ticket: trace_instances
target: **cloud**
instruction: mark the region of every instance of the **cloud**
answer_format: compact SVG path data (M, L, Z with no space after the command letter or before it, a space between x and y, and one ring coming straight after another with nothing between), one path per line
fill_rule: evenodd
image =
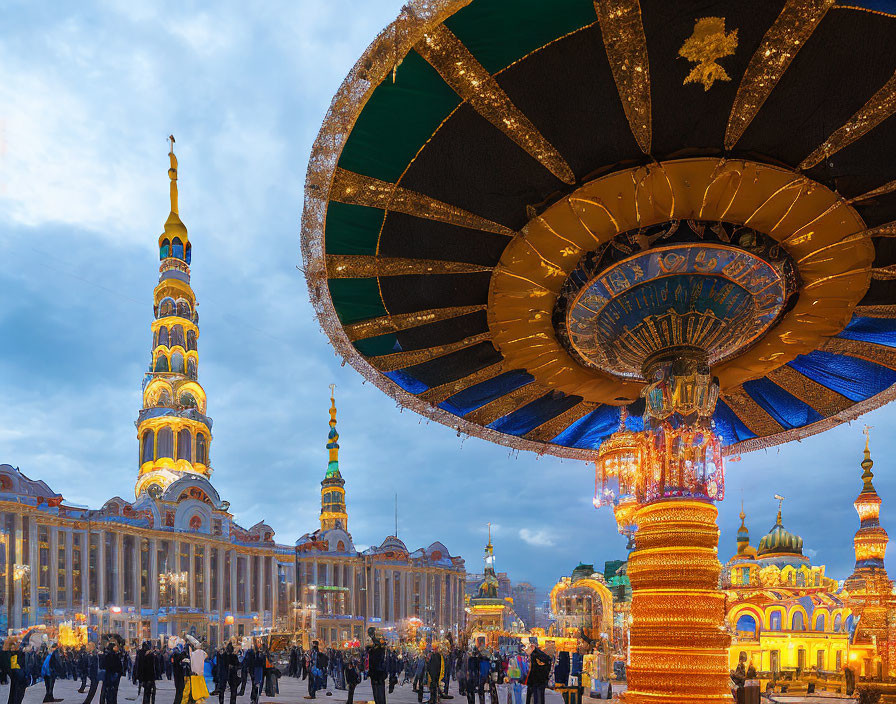
M541 547L551 547L555 544L554 540L551 536L550 531L543 529L533 531L527 528L523 528L519 530L519 537L524 541L530 545Z

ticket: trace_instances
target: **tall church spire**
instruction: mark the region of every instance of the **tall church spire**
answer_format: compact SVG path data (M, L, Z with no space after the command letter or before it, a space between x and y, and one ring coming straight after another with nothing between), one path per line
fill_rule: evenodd
M171 210L158 241L160 262L158 283L153 292L152 351L150 364L143 381L142 408L138 414L139 470L135 490L137 496L144 492L158 495L175 480L189 473L209 477L211 473L209 458L212 421L206 415L206 395L198 380L198 318L196 298L190 284L191 245L186 228L178 215L177 159L174 153L174 139L172 135L169 139L169 185Z
M887 531L880 525L879 518L882 501L873 485L873 462L870 451L870 427L866 426L864 431L866 438L863 461L861 461L863 486L854 504L860 519L860 527L854 538L854 545L856 560L854 572L850 580L879 571L885 576L884 560L888 543Z
M338 527L347 530L347 514L345 500L344 482L339 469L338 454L339 448L336 416L337 412L335 401L335 385L331 383L331 405L329 411L330 419L327 446L329 456L327 470L321 485L321 507L320 520L321 530L327 530Z

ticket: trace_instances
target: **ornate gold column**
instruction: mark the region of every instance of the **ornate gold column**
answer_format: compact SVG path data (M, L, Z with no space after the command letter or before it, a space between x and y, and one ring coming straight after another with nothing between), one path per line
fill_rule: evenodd
M667 499L641 507L635 516L637 546L630 556L627 570L632 589L631 663L627 670L628 688L625 697L626 704L702 704L731 703L727 651L730 639L724 628L725 595L717 588L721 567L717 558L718 528L716 524L717 510L711 502L686 499Z

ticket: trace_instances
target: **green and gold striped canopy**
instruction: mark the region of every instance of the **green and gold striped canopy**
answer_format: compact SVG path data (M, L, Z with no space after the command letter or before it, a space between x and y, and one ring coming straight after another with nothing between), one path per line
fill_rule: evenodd
M896 388L896 248L896 2L814 0L691 1L639 0L432 0L411 2L367 49L334 97L308 164L302 242L306 277L318 317L340 355L402 404L463 432L522 449L586 459L617 426L624 406L635 429L643 412L642 380L581 363L565 343L562 292L587 283L580 272L601 273L600 262L657 253L658 267L671 267L674 247L701 248L704 241L733 261L760 243L794 268L798 289L759 335L715 367L722 393L713 420L728 449L750 450L818 432L889 401ZM717 280L738 282L734 264L714 258ZM706 252L697 252L697 267L709 262Z

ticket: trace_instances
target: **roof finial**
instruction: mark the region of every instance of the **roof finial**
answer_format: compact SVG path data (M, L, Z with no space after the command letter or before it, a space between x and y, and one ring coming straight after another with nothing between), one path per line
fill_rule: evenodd
M873 475L872 469L873 465L873 461L870 454L870 432L874 427L866 424L863 431L866 437L863 460L861 464L863 471L862 477L864 481L863 491L875 491L872 483Z
M335 403L335 384L330 384L331 396L331 406L329 410L330 419L329 422L330 429L328 435L327 448L329 452L329 460L327 476L333 476L339 473L338 462L338 454L339 446L338 442L339 436L336 427L337 422L336 417L337 411Z
M494 546L492 546L491 535L491 523L489 522L487 523L488 535L488 541L487 548L490 549Z
M169 156L170 166L168 172L170 183L170 191L171 213L179 213L178 206L177 173L177 159L174 153L174 147L175 139L173 135L169 135L168 139L169 143Z
M779 507L777 517L776 525L782 526L782 508L784 497L778 494L775 494L774 498L779 501Z

